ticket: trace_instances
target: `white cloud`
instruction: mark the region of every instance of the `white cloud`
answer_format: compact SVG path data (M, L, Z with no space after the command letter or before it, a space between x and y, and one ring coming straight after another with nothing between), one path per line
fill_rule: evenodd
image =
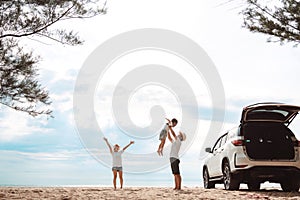
M116 87L124 87L126 90L126 85L119 86L118 82L132 70L144 65L151 64L158 64L169 67L170 69L175 71L189 84L193 91L193 94L187 94L187 91L180 91L180 95L173 92L168 85L164 86L156 83L150 83L142 85L137 85L134 91L129 91L131 96L127 99L128 103L128 114L133 124L143 128L151 123L150 112L153 106L159 105L164 109L166 116L164 117L173 118L177 118L179 122L178 126L180 127L183 109L181 103L176 95L189 96L195 95L197 101L200 106L211 107L211 101L207 87L201 76L190 64L178 57L162 51L148 50L144 50L142 51L134 52L120 58L111 65L99 79L99 81L95 97L95 111L99 125L103 130L112 128L116 126L115 117L120 117L121 112L114 113L118 116L113 116L112 107L112 100ZM194 107L194 105L184 105L192 107L191 109L199 109ZM184 110L185 114L193 110ZM167 74L165 74L166 79L170 79ZM177 82L175 83L179 85L183 83ZM145 78L148 74L144 74ZM192 117L199 117L197 116L189 116ZM161 121L164 121L163 116ZM117 98L122 98L118 96Z
M36 133L42 134L49 133L54 130L47 128L43 127L47 123L47 119L43 118L34 118L25 113L20 112L6 108L2 107L2 114L3 116L1 120L0 129L1 129L0 136L0 140L3 141L11 141L22 137L28 135Z
M45 128L51 119L48 120L45 116L40 116L34 118L25 113L18 111L2 106L1 108L2 114L0 128L1 129L0 136L0 141L12 141L27 135L36 134L43 134L58 131L51 128ZM65 71L63 76L60 75L50 70L46 70L41 76L42 82L47 85L47 88L50 88L50 99L52 103L49 107L53 112L54 117L62 116L66 116L68 120L65 120L73 125L73 115L68 111L72 111L73 107L73 89L72 84L74 83L75 77L69 70Z
M73 95L71 91L66 91L65 93L63 90L61 94L54 94L56 93L51 94L51 99L54 105L53 106L56 112L63 113L69 111L71 111L73 108Z
M74 151L64 150L63 151L55 152L20 152L14 151L16 152L10 152L13 153L18 154L28 159L38 160L53 161L59 161L70 160L86 158L90 158L90 155L84 150L79 151L79 150Z

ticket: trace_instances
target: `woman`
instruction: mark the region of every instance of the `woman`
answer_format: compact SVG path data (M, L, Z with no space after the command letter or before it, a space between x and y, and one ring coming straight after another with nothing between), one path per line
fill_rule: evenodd
M113 167L112 165L113 177L113 182L114 188L116 191L116 186L117 172L119 175L120 182L120 186L121 190L123 187L123 183L122 168L122 153L132 144L134 144L134 141L129 141L131 142L120 151L120 146L117 144L115 144L113 150L112 148L107 139L108 138L103 138L109 148L110 152L112 155Z

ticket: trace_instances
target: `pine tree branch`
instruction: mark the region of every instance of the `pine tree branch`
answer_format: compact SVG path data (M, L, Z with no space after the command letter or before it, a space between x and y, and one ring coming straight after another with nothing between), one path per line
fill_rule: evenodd
M11 37L24 37L33 35L38 33L46 29L50 26L62 19L63 17L67 15L67 13L76 5L74 4L69 8L59 17L55 20L41 28L36 30L29 33L19 34L5 34L0 36L0 38Z
M255 2L251 0L252 1L249 1L251 4L255 6L262 11L278 21L279 22L281 23L281 20L267 10L263 8L258 4ZM286 26L290 26L289 27L298 31L300 31L298 28L290 24L286 24Z
M27 108L23 108L16 106L14 106L1 102L0 103L1 104L17 111L20 111L25 112L34 117L39 115L46 114L44 115L48 115L52 118L53 118L55 117L51 115L52 111L50 110L48 110L44 111L46 110L41 111L31 110L27 110L31 107Z
M53 37L40 33L37 33L37 35L48 38L49 39L64 45L69 43L66 43Z

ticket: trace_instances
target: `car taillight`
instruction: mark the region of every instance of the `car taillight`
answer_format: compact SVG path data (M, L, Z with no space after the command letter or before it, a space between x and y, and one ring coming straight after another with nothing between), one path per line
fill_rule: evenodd
M234 140L230 142L235 146L243 146L244 144L244 140Z

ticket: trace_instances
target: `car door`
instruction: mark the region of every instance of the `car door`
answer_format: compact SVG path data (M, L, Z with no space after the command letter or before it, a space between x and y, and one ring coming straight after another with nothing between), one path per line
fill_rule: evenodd
M222 168L222 161L225 156L226 152L225 146L227 139L228 133L227 133L223 135L220 140L220 144L218 150L217 148L217 153L215 157L216 161L214 162L216 163L215 170L215 176L221 176L223 175Z
M219 138L215 144L212 150L212 155L209 162L210 170L210 176L213 177L221 176L223 174L221 173L220 175L220 171L221 159L222 161L221 155L224 149L223 149L221 145L222 143L223 136Z

